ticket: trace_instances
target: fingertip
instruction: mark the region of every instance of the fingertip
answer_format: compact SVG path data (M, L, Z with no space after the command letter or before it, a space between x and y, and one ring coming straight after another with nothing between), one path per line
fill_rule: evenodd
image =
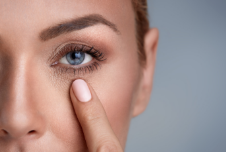
M84 80L80 79L76 79L72 84L72 90L76 98L81 102L86 102L90 101L92 97L91 94L90 90L87 84Z

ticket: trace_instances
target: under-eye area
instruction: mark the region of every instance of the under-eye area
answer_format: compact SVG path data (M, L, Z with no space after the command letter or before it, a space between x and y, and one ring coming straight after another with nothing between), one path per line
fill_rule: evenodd
M55 69L56 70L58 74L71 73L75 75L79 74L83 74L89 72L89 73L95 71L93 70L98 70L99 67L100 69L101 63L102 61L106 60L105 56L104 55L101 51L97 50L93 47L87 46L83 44L70 43L56 49L56 52L54 56L50 59L51 63L50 67Z

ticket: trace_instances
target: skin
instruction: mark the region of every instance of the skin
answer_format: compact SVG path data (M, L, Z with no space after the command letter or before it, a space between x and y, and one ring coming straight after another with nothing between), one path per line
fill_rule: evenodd
M158 29L152 29L145 35L145 50L147 57L147 63L145 67L140 66L138 60L134 14L132 5L130 0L104 0L97 0L93 1L87 0L22 0L18 1L14 0L0 0L0 7L0 122L0 143L1 151L8 152L13 152L17 151L24 152L33 151L54 152L69 152L94 151L99 151L109 149L113 151L122 151L125 147L126 139L131 118L138 115L144 111L149 99L151 92L158 38ZM81 44L95 48L103 53L106 60L102 61L98 61L94 58L88 63L73 67L77 68L89 65L94 62L98 62L101 66L92 72L87 72L75 73L71 70L63 72L62 67L69 67L70 65L58 63L54 66L50 66L54 64L49 60L58 49L68 43ZM112 28L102 23L87 27L83 29L61 34L56 37L43 41L40 37L41 32L55 25L81 17L86 16L92 14L99 14L116 26L119 32L114 31ZM87 103L80 103L73 94L71 86L75 79L83 79L88 85L92 94L92 100ZM101 135L101 130L105 130Z

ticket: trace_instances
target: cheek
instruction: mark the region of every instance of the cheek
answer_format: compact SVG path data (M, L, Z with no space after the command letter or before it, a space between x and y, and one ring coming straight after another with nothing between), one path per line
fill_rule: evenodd
M55 149L57 148L62 150L66 148L70 151L80 148L86 148L85 141L82 131L81 127L78 121L71 103L69 95L69 89L63 88L60 89L54 86L52 82L47 78L45 74L40 74L44 71L38 71L36 68L36 73L39 73L39 77L36 76L36 79L31 79L29 83L33 84L30 89L33 92L30 92L30 97L33 101L33 107L35 107L36 111L40 113L46 123L42 124L45 125L46 132L44 136L39 141L41 145L47 145L43 148L49 147L51 149Z
M126 138L131 117L133 108L133 104L136 99L136 94L138 86L139 80L139 66L137 61L136 63L136 57L137 59L136 53L128 55L129 54L125 52L120 54L121 57L112 61L112 63L107 66L103 66L99 72L94 76L90 82L91 86L93 87L97 94L104 107L112 127L117 136L121 141L121 143L125 144Z

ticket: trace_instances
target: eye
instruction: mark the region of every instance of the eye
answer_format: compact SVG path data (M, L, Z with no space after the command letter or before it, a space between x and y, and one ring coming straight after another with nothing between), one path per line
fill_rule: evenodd
M59 60L59 63L66 64L75 65L79 65L84 64L90 62L93 58L92 56L84 52L78 51L72 51L68 53Z
M93 48L95 47L90 47L82 44L70 43L69 43L60 48L59 51L57 48L57 51L49 61L53 63L49 66L51 67L55 70L61 73L73 73L74 75L82 73L91 72L98 69L101 65L101 62L106 60L102 51L95 49Z

